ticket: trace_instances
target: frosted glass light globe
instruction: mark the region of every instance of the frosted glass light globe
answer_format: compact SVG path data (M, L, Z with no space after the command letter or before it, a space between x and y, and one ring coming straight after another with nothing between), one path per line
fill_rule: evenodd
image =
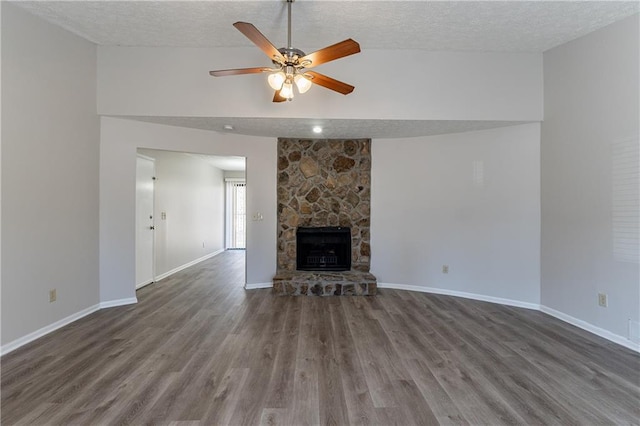
M293 86L290 82L286 82L282 85L282 89L280 91L280 96L281 96L287 99L292 99L294 96L293 90Z
M312 86L312 82L301 74L297 74L294 78L294 80L298 89L299 93L303 94L304 93L308 91L311 87Z
M278 71L280 72L273 73L268 76L268 83L272 89L277 90L281 90L281 89L286 78L284 73L282 71Z

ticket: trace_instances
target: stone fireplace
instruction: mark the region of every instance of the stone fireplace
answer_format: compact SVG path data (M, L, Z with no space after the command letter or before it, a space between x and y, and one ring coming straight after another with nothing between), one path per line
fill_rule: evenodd
M288 139L278 139L278 180L277 185L278 207L278 224L277 273L273 280L274 293L286 295L375 295L377 288L376 279L370 272L370 182L371 156L369 139L330 140ZM338 244L348 229L348 244ZM348 262L343 260L345 247L348 252ZM303 260L300 253L306 251Z

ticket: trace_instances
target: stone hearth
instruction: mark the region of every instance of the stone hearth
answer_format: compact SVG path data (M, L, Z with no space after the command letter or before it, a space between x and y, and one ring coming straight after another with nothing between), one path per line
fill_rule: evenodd
M283 271L273 278L273 285L274 293L281 295L317 295L321 296L342 295L375 295L377 291L377 284L376 277L369 273L357 271L333 272L289 271Z
M376 279L370 272L370 185L371 155L369 139L347 140L278 139L278 180L277 184L278 204L278 227L277 272L273 280L274 292L283 295L375 295L377 288ZM296 271L296 231L298 227L328 227L351 227L351 270L342 272L320 271Z

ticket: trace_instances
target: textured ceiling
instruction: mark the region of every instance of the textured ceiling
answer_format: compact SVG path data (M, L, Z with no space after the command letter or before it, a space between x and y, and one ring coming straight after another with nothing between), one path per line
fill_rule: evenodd
M526 123L519 121L484 121L440 120L397 120L335 119L328 120L312 119L258 118L220 118L198 117L148 117L134 116L132 117L119 117L140 121L228 133L256 136L298 138L401 138L444 134L511 126ZM324 129L320 135L312 132L313 126L320 126ZM223 129L226 124L234 127L232 131Z
M358 41L364 49L407 49L520 52L541 52L588 33L639 11L638 2L596 1L356 1L298 0L293 4L293 46L308 52L350 37ZM253 22L278 48L286 44L286 2L282 0L244 1L103 1L18 1L22 7L93 42L104 45L141 46L224 47L251 46L250 42L231 26L234 21Z
M542 52L638 12L640 8L638 1L424 1L373 1L297 0L293 5L293 46L308 53L347 38L357 39L363 49L420 49L436 51ZM204 1L81 1L15 1L18 5L32 13L100 45L131 46L220 47L247 47L252 45L231 23L238 21L251 22L278 47L286 45L287 7L285 0L235 1L208 0ZM193 117L125 117L144 121L224 132L223 124L233 124L235 133L260 136L335 138L348 137L392 138L451 133L514 125L518 122L474 121L339 120ZM313 125L322 125L325 130L321 135L314 135L310 130Z

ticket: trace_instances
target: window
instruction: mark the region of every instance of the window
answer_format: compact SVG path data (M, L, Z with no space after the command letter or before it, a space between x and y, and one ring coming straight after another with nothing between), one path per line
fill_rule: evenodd
M246 249L246 183L244 179L228 178L226 179L226 249Z

